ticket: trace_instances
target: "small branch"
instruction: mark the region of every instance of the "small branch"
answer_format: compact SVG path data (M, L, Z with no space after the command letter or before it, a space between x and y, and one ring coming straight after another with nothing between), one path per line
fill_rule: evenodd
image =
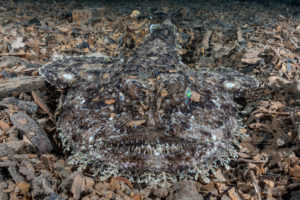
M0 82L0 98L3 97L5 97L9 95L13 92L15 91L18 92L27 92L45 87L45 83L44 80L41 76L24 76L22 77L18 77L7 79L1 79Z
M261 200L260 188L259 187L257 183L257 181L255 177L254 173L251 169L250 172L250 174L252 182L252 183L254 186L255 192L257 195L257 199L260 200Z
M242 158L237 158L239 159L233 159L236 161L250 163L259 164L266 163L269 161L265 160L261 160L259 161L246 159Z

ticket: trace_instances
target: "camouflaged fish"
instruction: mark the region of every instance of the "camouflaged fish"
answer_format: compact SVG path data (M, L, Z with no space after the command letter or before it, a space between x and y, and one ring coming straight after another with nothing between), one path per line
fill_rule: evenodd
M62 96L62 109L58 117L57 124L60 137L65 151L69 152L69 163L78 165L80 169L88 168L103 179L113 176L125 176L138 182L155 183L162 181L176 181L182 179L196 179L201 178L205 181L209 181L208 175L220 166L227 166L231 158L236 156L236 151L234 147L239 137L239 131L241 124L233 98L243 94L246 89L257 87L258 83L255 78L232 70L223 68L212 70L205 69L198 71L189 68L181 62L176 27L168 20L153 29L151 33L132 57L125 62L100 56L65 57L56 59L40 68L40 74L51 84L58 88L67 90L66 95Z

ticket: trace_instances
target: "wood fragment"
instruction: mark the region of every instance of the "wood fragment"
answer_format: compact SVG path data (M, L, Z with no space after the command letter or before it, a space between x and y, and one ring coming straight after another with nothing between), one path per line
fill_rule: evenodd
M239 158L235 160L237 160L237 161L249 163L259 164L263 163L267 163L269 161L265 160L255 160L240 158Z
M48 114L52 122L55 124L55 120L54 116L50 111L48 107L44 101L40 98L37 92L37 90L36 92L35 90L31 92L34 100L39 107L46 113Z
M3 97L5 97L9 95L13 92L26 92L38 89L45 87L45 83L43 78L40 76L24 76L22 77L18 77L7 79L0 80L0 98Z
M22 53L24 52L20 53L1 53L0 56L14 56L25 57L26 55L26 53Z

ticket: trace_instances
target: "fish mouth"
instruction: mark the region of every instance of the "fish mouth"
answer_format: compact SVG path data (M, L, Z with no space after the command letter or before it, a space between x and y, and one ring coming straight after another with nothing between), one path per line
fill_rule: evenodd
M209 148L209 145L200 140L192 139L186 139L154 133L147 134L147 136L139 134L132 135L116 139L112 139L103 143L104 146L100 149L105 149L106 155L110 157L113 164L118 166L119 168L127 170L147 171L156 172L171 172L182 171L186 169L195 168L195 165L200 164L201 158L206 152L205 148Z

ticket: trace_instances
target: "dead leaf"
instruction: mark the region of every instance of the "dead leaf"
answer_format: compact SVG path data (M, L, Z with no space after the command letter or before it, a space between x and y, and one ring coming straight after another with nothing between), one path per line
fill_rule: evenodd
M110 118L115 118L116 114L117 113L111 113L110 116Z
M295 29L296 31L300 32L300 24L298 24Z
M116 177L115 179L119 181L121 181L125 183L126 185L132 189L133 189L133 187L131 183L131 181L124 177Z
M131 198L134 200L141 200L142 199L141 194L136 194Z
M80 199L81 194L84 190L85 192L85 180L82 174L78 174L74 179L71 190L73 194L73 198L76 199Z
M232 200L240 200L240 198L238 194L236 192L235 187L232 187L229 191L228 189L228 194Z
M285 64L282 64L281 69L282 72L285 73L287 72L287 68Z
M198 93L194 91L191 91L191 95L190 99L195 102L200 102L200 97L202 96Z
M289 167L289 175L295 177L300 178L300 168L299 164L297 164L293 167Z
M248 158L251 157L247 154L242 152L238 152L238 156L241 158Z
M7 123L2 120L0 120L0 126L2 130L6 133L10 128L10 127Z
M93 178L87 177L86 176L84 177L86 185L85 186L85 191L87 192L91 191L89 192L93 191L95 184L95 182Z
M131 18L137 19L141 14L139 10L133 10L131 14L130 15Z
M136 121L132 121L127 124L129 127L135 127L143 124L147 121L145 120L134 120Z
M2 192L9 193L13 192L14 191L16 187L15 182L14 184L11 180L7 180L9 181L6 181L8 185L7 188L8 189L2 190Z
M162 97L164 97L168 96L168 91L166 89L162 89L161 94Z
M30 184L25 182L22 182L18 183L16 187L20 190L20 192L24 195L28 193L30 188Z
M107 99L109 100L105 100L105 104L110 105L114 103L115 103L115 99Z
M33 91L31 92L33 97L33 98L36 103L44 112L48 114L51 120L55 123L55 120L54 116L50 111L48 107L44 101L40 98L37 92L38 91Z
M104 75L103 73L103 79L105 79L109 77L111 75L109 73L105 73Z
M275 183L273 181L269 180L263 180L263 182L269 186L269 187L274 188Z
M51 186L49 182L44 178L43 179L43 183L42 181L43 189L49 194L54 193L54 191Z
M179 52L180 55L186 54L187 52L188 51L184 49L180 49Z
M119 182L116 178L113 177L111 180L110 184L114 191L115 190L120 190L121 188L121 186Z
M70 31L70 29L65 27L58 27L59 30L65 33Z
M27 138L24 134L23 137L24 142L30 145L34 145L32 143L28 138L28 136Z
M226 180L221 170L222 169L218 169L216 173L215 174L216 179L217 177L217 181L221 182L225 182Z
M257 63L262 59L258 57L253 57L251 58L243 58L240 60L244 63L251 64L256 64Z

